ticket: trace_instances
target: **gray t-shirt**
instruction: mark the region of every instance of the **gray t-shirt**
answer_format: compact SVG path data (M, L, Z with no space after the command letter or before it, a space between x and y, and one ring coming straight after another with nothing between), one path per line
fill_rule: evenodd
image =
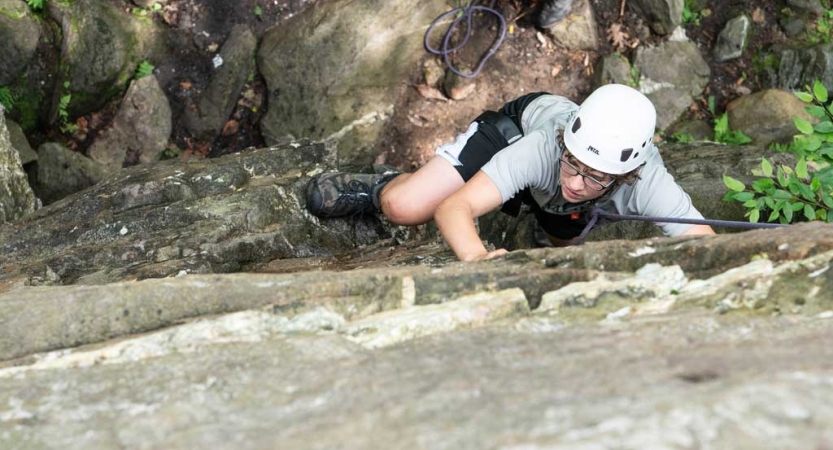
M556 214L566 214L588 210L594 204L603 210L624 214L665 217L703 219L701 215L692 204L690 198L667 171L656 147L651 143L647 161L640 171L640 179L633 185L623 184L614 191L598 199L578 204L570 204L561 196L559 161L562 151L557 141L557 132L564 129L569 119L579 106L564 97L553 95L544 95L532 101L523 112L521 119L524 137L499 152L480 169L498 186L503 203L528 186L534 199L544 211ZM659 225L667 236L677 236L688 230L693 225L664 223Z

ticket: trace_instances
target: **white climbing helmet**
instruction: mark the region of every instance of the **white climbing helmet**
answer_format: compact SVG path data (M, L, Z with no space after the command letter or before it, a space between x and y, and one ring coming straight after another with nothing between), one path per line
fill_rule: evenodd
M656 124L656 111L652 103L645 95L630 87L618 84L610 84L598 88L582 103L577 112L568 122L564 135L564 144L578 160L590 168L613 175L621 175L636 169L645 162Z

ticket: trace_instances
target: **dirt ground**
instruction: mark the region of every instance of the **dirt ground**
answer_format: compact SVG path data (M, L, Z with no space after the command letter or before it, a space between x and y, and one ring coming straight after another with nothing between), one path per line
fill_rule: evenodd
M417 88L425 82L423 68L416 68L411 77L407 93L399 102L385 141L380 145L378 160L410 171L424 164L438 145L453 139L483 110L499 108L503 103L529 92L545 91L566 96L579 102L589 94L594 65L598 57L618 51L629 58L638 47L658 42L660 38L652 36L640 19L628 10L620 17L623 0L591 0L597 19L600 47L598 52L567 51L553 44L547 35L534 26L539 0L485 0L477 3L502 11L508 25L505 40L477 77L467 82L474 85L470 94L461 100L437 99L435 95L420 94ZM181 125L182 112L193 105L208 84L212 59L235 23L247 23L260 39L272 26L291 26L291 18L315 2L335 0L169 0L162 11L152 14L154 20L180 30L182 44L177 53L166 60L156 61L155 73L170 99L175 118L169 156L217 156L264 144L257 124L267 108L265 83L258 74L250 80L222 136L210 143L193 140ZM711 81L703 96L688 114L692 117L712 119L707 99L713 96L716 115L722 113L727 102L762 87L766 82L754 67L763 49L785 39L776 22L785 0L705 1L710 14L702 16L698 22L686 25L687 36L699 44L712 69ZM755 25L747 51L742 58L722 64L715 63L710 50L725 23L742 11L754 18ZM498 34L497 19L490 14L478 13L467 45L452 57L458 67L474 66L494 42ZM71 139L70 146L82 152L115 111L118 101L97 115L86 116L84 140ZM608 40L610 28L619 24L629 46L617 48ZM465 6L467 0L450 0L451 6ZM433 34L436 40L446 30L440 29ZM426 53L424 61L439 58Z

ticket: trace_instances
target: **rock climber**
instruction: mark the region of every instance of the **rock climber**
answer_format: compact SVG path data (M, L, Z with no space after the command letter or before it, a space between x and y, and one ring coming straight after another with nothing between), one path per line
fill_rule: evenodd
M703 218L684 191L667 171L653 140L656 123L656 111L650 100L635 89L624 85L610 84L598 88L579 106L565 97L544 93L527 94L507 103L497 111L484 112L454 141L437 148L435 157L414 173L357 174L340 172L319 174L307 185L307 207L314 215L325 218L380 212L396 225L419 225L434 219L443 237L460 260L473 261L492 258L507 252L504 248L488 251L477 234L474 219L501 206L503 211L516 216L523 206L531 210L553 246L573 245L587 222L592 207L623 214L698 219ZM663 232L668 236L714 234L710 226L660 222Z

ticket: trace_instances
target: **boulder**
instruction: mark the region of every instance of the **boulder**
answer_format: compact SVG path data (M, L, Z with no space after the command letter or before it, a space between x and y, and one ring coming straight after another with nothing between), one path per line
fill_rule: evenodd
M107 175L108 169L104 166L76 152L70 150L58 143L45 143L39 147L36 177L31 187L45 205L55 202L67 196L85 189L97 183Z
M780 63L778 67L778 78L776 87L789 90L802 90L806 86L812 86L815 79L819 79L825 86L833 86L833 43L828 43L806 48L787 48L780 50Z
M35 210L37 201L32 190L29 185L26 174L23 169L18 152L12 145L6 125L3 107L0 105L0 224L16 220Z
M395 101L408 87L403 81L416 67L424 52L422 37L430 22L446 10L446 1L430 0L416 3L404 0L349 0L344 2L317 2L288 21L272 29L263 37L257 57L258 67L266 81L269 93L268 110L260 124L266 143L282 142L293 136L336 142L343 167L370 165L377 155L377 145L393 110Z
M239 97L249 75L255 70L254 63L254 57L257 44L257 39L248 27L244 25L235 25L220 52L215 58L215 71L212 75L209 85L193 108L186 109L184 117L185 125L192 135L200 139L211 140L217 137L236 106Z
M635 87L639 84L638 76L628 60L624 56L617 54L609 54L598 59L594 69L593 88L595 89L604 85L613 83L629 85Z
M41 33L41 28L31 12L27 4L22 0L0 0L0 61L4 61L0 68L0 86L6 86L10 84L21 74L35 54Z
M10 120L6 120L6 126L8 130L11 144L13 148L17 150L22 164L24 166L32 162L36 161L38 157L36 152L31 147L20 125Z
M61 66L66 74L64 80L70 87L61 83L56 87L64 94L71 93L72 99L68 109L70 116L85 114L99 109L115 96L122 94L132 79L139 64L144 60L153 59L154 54L163 50L163 30L150 19L131 14L129 9L121 8L111 3L88 0L76 0L72 2L59 2L51 1L46 3L49 17L61 24L63 39Z
M745 15L741 15L729 21L719 35L714 50L714 56L716 61L723 62L741 57L746 46L751 23L749 18Z
M564 48L570 50L597 51L599 40L596 21L592 7L589 0L578 0L573 3L571 13L560 21L545 30L552 36L555 43Z
M172 129L171 107L168 100L154 75L149 75L133 81L123 99L120 107L111 125L97 137L88 151L90 158L106 167L110 171L117 171L126 166L151 163L159 160L159 156L166 148Z
M791 92L779 89L767 89L748 96L741 97L729 103L726 108L728 113L729 127L734 130L740 130L753 139L754 143L760 146L766 146L773 142L783 143L791 141L793 136L800 133L795 128L793 118L798 117L814 123L819 121L805 111L806 104L800 100Z
M678 119L681 114L686 111L695 98L700 96L708 83L711 71L696 44L687 40L669 40L655 47L640 47L636 52L634 64L640 75L639 90L651 99L657 110L657 129L663 130Z
M58 68L61 43L60 30L50 21L41 19L35 15L24 0L0 0L0 62L0 86L7 87L15 97L14 106L10 111L6 111L7 117L19 123L23 129L29 132L47 124L50 116Z
M635 13L647 21L654 32L661 35L666 35L670 34L681 24L684 0L635 0L628 2L628 7Z

